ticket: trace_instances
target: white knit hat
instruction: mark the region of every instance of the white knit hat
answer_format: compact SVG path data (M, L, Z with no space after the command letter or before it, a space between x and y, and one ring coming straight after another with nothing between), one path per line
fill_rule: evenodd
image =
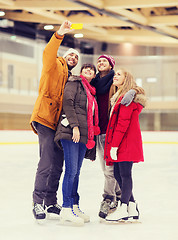
M68 55L72 53L76 54L78 57L78 59L80 55L79 52L75 49L71 48L69 49L64 53L63 58L64 58Z

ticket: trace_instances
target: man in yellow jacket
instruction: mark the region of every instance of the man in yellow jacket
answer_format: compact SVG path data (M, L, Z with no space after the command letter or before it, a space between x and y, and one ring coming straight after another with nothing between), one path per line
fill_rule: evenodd
M43 55L43 67L39 87L39 94L34 107L30 122L32 129L37 135L38 133L40 153L40 159L36 173L35 184L33 194L33 211L34 217L38 220L42 220L46 218L46 213L50 217L59 217L61 207L57 204L57 192L59 184L59 180L63 169L63 151L59 149L54 142L54 138L62 106L64 87L69 75L71 74L71 70L77 65L79 56L78 50L70 49L65 53L63 57L57 57L57 51L64 37L64 34L71 32L71 22L65 20L58 31L54 33L44 50Z

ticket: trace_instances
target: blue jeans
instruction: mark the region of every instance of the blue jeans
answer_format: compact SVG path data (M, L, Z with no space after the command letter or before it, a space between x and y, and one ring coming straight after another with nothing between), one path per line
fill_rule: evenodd
M75 204L79 204L79 199L78 188L80 171L82 164L86 151L86 145L83 143L73 143L75 142L69 140L61 139L61 143L63 147L64 152L65 170L65 171L62 188L63 194L63 204L62 206L66 208L71 208Z

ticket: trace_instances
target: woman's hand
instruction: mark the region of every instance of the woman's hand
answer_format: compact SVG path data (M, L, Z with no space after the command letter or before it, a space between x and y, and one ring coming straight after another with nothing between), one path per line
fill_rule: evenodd
M133 89L131 89L127 92L126 93L121 101L121 103L122 105L129 106L133 100L136 94L136 91Z
M73 130L73 134L72 138L73 142L78 143L80 139L80 132L78 127L74 127Z
M112 147L110 153L110 155L113 160L117 160L117 152L118 148L116 147Z

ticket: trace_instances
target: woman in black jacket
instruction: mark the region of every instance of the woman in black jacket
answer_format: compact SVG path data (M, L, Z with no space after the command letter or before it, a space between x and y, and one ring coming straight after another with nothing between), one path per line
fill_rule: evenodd
M60 215L60 222L63 224L69 222L74 225L82 225L86 222L90 221L89 217L79 209L79 198L78 189L79 177L80 171L82 164L87 148L92 149L95 145L94 136L99 134L100 130L98 126L98 107L95 98L96 89L91 86L89 82L94 78L96 73L96 69L94 65L90 64L84 64L81 69L81 76L70 76L65 86L64 92L63 105L63 111L59 123L56 134L55 140L58 145L60 140L64 151L65 168L65 172L64 176L62 189L63 193L63 202L62 209Z

